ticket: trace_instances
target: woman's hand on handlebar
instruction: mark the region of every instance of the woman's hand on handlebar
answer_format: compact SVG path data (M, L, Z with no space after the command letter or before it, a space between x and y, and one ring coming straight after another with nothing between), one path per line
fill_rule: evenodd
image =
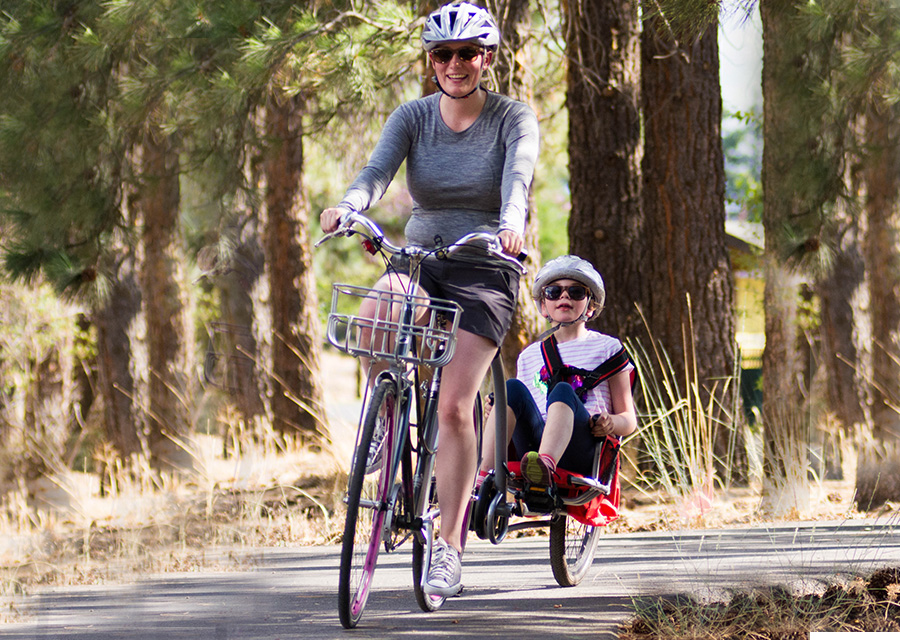
M524 246L524 238L519 234L509 229L499 230L498 238L505 254L514 257L519 256Z
M320 224L322 229L326 234L334 232L339 227L341 220L341 218L349 212L348 210L342 207L331 207L324 210L320 215Z

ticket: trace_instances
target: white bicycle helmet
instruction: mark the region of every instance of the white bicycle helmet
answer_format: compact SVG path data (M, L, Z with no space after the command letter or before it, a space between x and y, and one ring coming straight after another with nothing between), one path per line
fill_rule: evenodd
M469 41L474 42L486 48L493 49L499 45L500 39L499 29L488 11L475 5L465 2L448 4L433 12L427 17L421 39L425 50L430 51L439 45L446 42Z
M564 278L574 280L588 287L591 292L592 301L598 311L602 308L605 302L605 287L601 276L588 261L574 255L564 255L548 261L539 271L532 288L532 295L535 301L540 304L543 288L554 281Z

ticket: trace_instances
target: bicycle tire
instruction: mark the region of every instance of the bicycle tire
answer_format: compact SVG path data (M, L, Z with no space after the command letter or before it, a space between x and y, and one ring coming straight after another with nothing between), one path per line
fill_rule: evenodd
M342 542L338 596L339 615L342 626L347 629L355 627L363 613L369 595L378 555L381 548L387 506L396 481L394 446L399 399L397 386L393 380L384 378L374 388L363 422L348 483L347 500L347 511ZM384 426L383 451L380 464L374 470L366 468L371 442L378 426Z
M563 513L553 516L550 525L550 559L553 575L559 585L564 587L577 586L586 575L591 566L599 538L600 528L584 524Z

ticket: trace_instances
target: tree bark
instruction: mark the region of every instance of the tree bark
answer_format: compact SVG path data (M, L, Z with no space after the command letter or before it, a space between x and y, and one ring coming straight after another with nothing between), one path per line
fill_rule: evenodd
M827 275L817 280L817 293L821 303L821 325L822 351L826 373L827 405L845 432L850 433L853 427L868 423L866 383L857 371L861 365L860 352L854 339L862 312L859 301L865 278L865 267L857 231L854 225L846 228L837 240L837 250L831 270Z
M604 278L607 290L606 309L591 323L594 327L622 338L642 336L644 332L637 306L646 307L646 266L645 223L641 193L640 167L642 155L638 2L624 0L598 2L594 0L567 0L562 3L567 52L567 103L569 119L569 164L571 195L571 210L568 225L571 252L591 261Z
M763 90L764 102L762 187L763 191L763 223L765 235L765 291L764 296L766 344L763 357L764 470L769 487L766 492L771 506L780 509L802 508L805 504L805 491L783 493L778 490L795 483L806 484L808 434L807 403L803 393L806 377L806 366L798 346L804 338L799 331L798 310L799 279L787 266L784 228L793 215L797 200L792 186L791 173L803 151L804 135L796 130L797 102L791 95L792 87L799 81L796 59L803 52L797 51L790 23L796 9L793 2L761 2L760 9L763 27ZM781 502L778 493L788 496L788 503Z
M266 411L260 383L262 370L259 349L254 328L254 302L252 292L265 269L265 262L262 250L254 234L250 234L236 247L229 273L215 280L220 292L221 315L232 328L226 347L228 361L226 383L236 408L243 420L249 424L257 416L265 415Z
M141 293L137 282L132 257L120 257L110 269L110 289L108 297L92 311L91 318L97 332L97 360L99 387L99 394L103 399L103 413L106 436L123 460L142 451L133 401L135 397L135 382L132 372L132 328L141 310Z
M273 93L268 98L265 108L265 129L269 145L263 165L265 180L265 220L263 244L269 278L273 329L273 389L272 406L276 429L285 432L295 432L308 441L328 439L321 385L319 381L321 333L316 312L318 306L309 247L309 211L303 184L303 135L302 118L304 107L302 98L277 96Z
M725 428L741 418L735 373L735 334L734 283L725 235L725 182L721 130L722 113L716 24L709 26L698 40L675 43L675 34L666 33L661 18L652 18L645 21L641 41L645 144L643 160L643 204L647 239L646 252L641 254L642 278L650 285L646 313L652 339L667 352L685 398L691 398L696 385L702 407L710 407L719 478L746 481L747 462L740 430Z
M179 268L181 252L179 229L179 214L180 198L178 153L171 138L157 128L150 126L145 133L141 147L142 182L139 187L138 202L141 214L143 253L139 276L145 318L149 376L146 421L147 436L151 462L156 467L182 467L190 465L190 456L176 441L189 427L189 416L186 404L187 391L187 342Z
M900 414L897 409L900 404L900 248L900 147L900 127L895 110L879 99L872 99L866 118L866 141L869 151L866 158L864 171L867 193L865 210L868 226L865 249L868 268L873 341L873 394L872 414L875 437L880 440L900 441Z

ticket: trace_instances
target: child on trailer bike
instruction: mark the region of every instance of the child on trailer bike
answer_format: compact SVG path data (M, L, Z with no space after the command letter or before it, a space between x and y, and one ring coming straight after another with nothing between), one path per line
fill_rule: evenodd
M587 476L592 472L595 445L609 435L626 436L637 428L631 385L633 367L620 341L614 337L586 328L586 322L601 312L605 301L605 287L600 275L589 262L574 255L565 255L547 262L537 274L532 293L543 315L551 322L550 337L533 343L524 349L517 360L517 376L507 381L507 423L516 459L521 458L520 474L534 487L546 487L552 483L557 467ZM493 420L486 420L483 461L478 483L488 474L494 458Z
M401 105L392 113L367 164L352 183L338 206L324 210L319 218L324 232L334 231L347 211L365 211L382 196L405 159L407 184L414 203L405 231L407 243L427 247L450 244L472 231L496 232L505 253L515 256L522 251L529 190L538 153L539 135L537 117L529 106L485 89L480 80L492 61L500 41L499 29L488 11L464 1L443 6L427 17L421 39L434 71L439 92ZM445 366L438 408L440 440L435 469L441 524L424 590L431 595L450 596L460 592L465 515L477 469L473 407L481 382L513 318L520 275L511 264L481 252L465 249L446 259L428 258L422 263L420 285L429 295L459 303L463 309L455 357ZM392 262L375 287L398 292L408 287L407 265ZM376 314L364 302L359 314Z

